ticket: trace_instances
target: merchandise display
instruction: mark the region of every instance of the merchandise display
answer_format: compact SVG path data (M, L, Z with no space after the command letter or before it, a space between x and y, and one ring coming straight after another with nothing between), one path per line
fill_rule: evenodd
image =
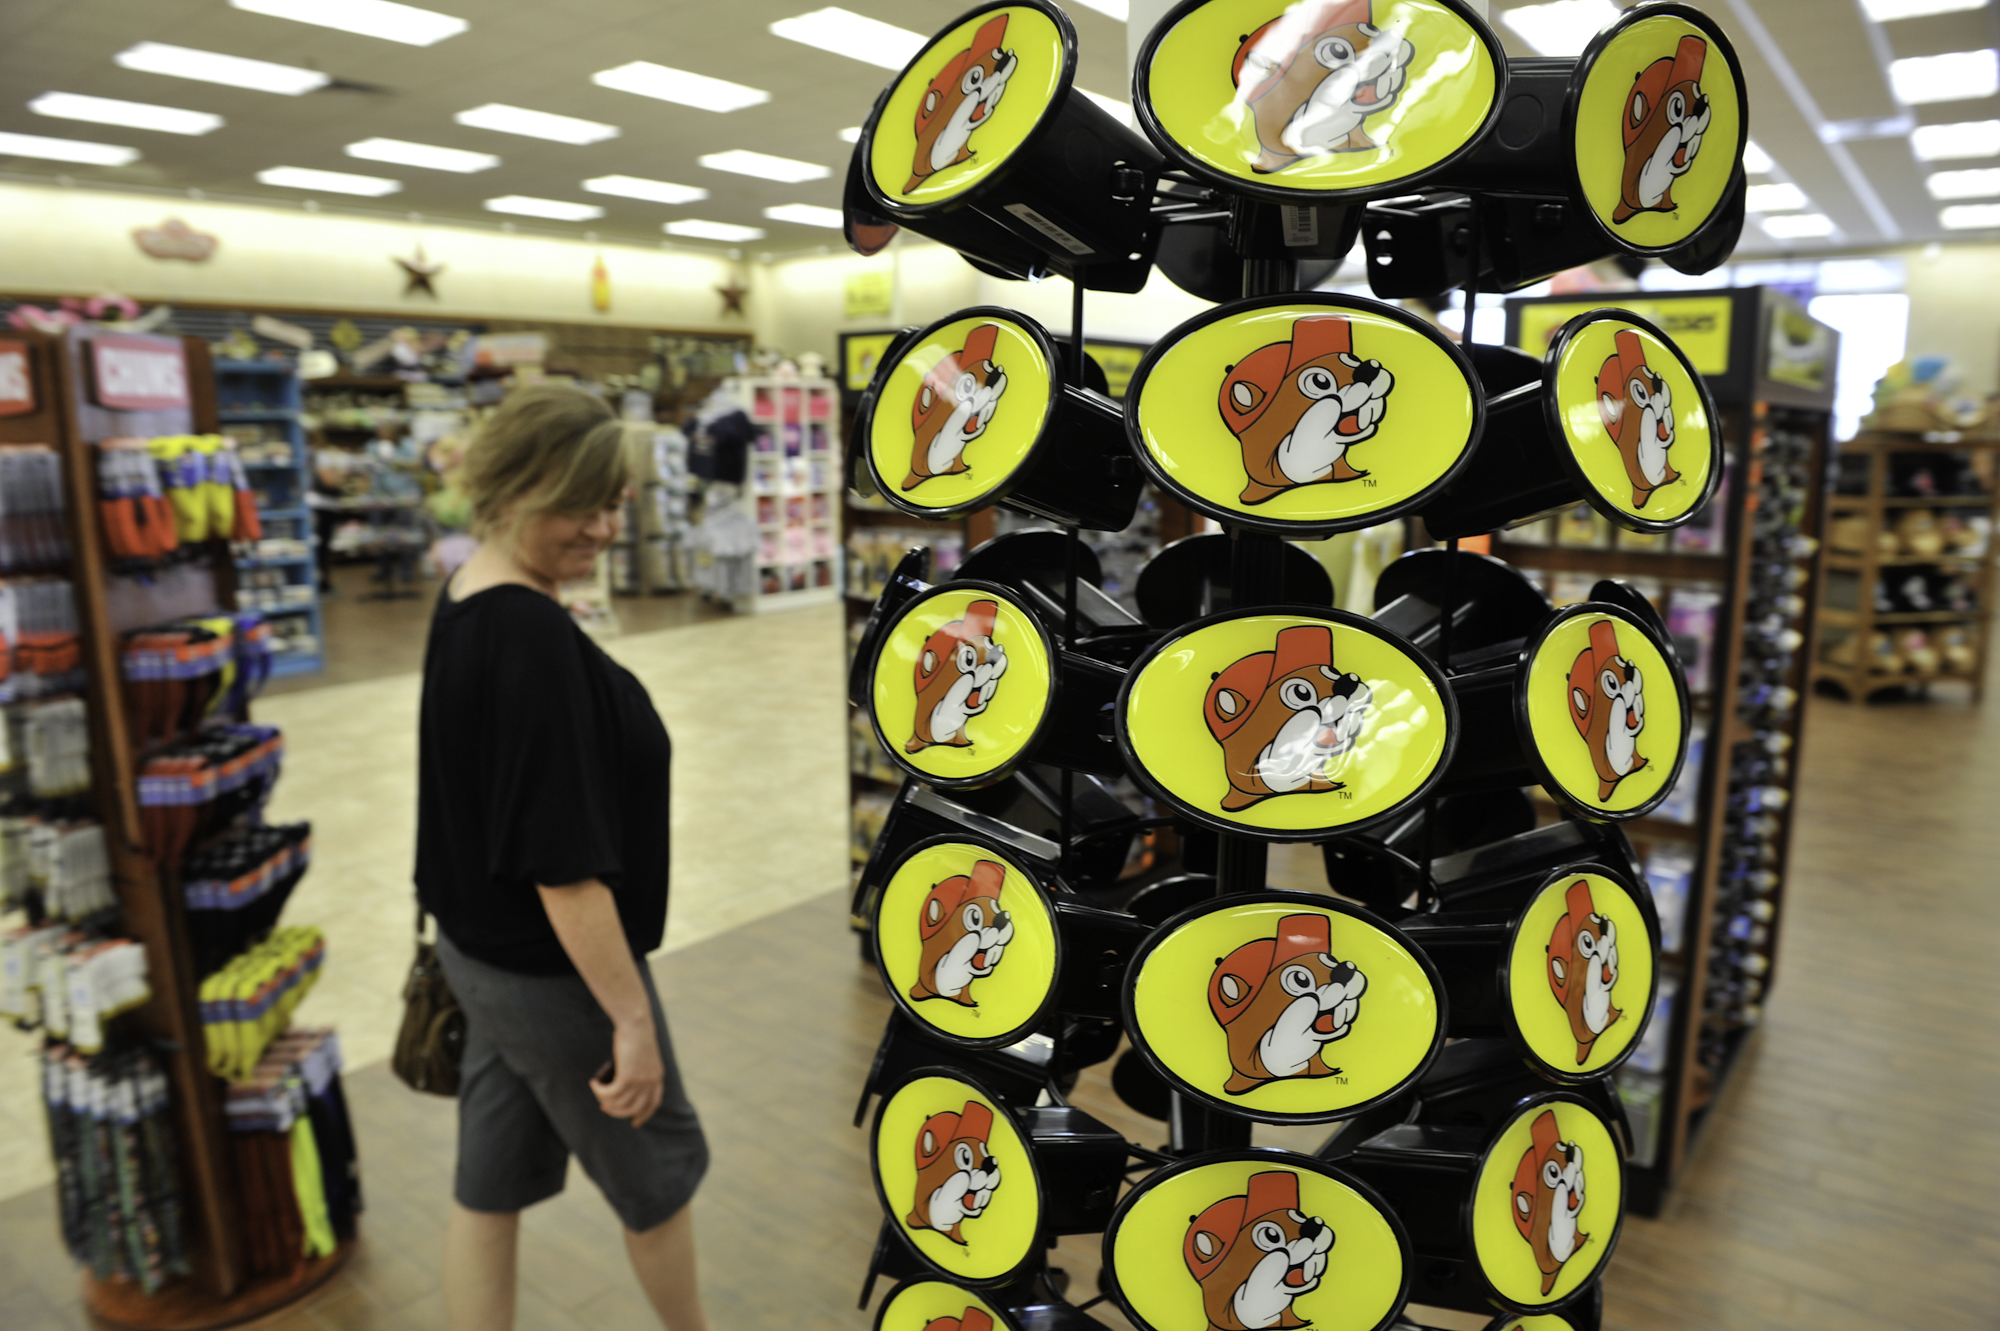
M324 626L313 568L313 517L308 505L312 484L301 414L301 382L293 367L283 362L217 360L215 367L218 417L249 485L261 534L236 554L237 609L264 614L274 646L270 672L279 677L319 670L324 664Z

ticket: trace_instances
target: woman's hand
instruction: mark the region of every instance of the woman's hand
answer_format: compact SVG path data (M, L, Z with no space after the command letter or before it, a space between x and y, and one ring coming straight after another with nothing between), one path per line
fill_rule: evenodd
M649 1015L645 1021L619 1025L614 1029L613 1078L609 1083L593 1080L589 1085L604 1112L614 1117L631 1120L635 1128L642 1127L657 1109L663 1097L664 1067L660 1054L657 1034Z

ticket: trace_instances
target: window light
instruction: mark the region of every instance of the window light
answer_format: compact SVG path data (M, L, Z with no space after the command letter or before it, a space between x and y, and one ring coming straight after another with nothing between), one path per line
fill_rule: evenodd
M1924 161L1951 160L2000 156L2000 119L1917 126L1911 133L1911 144L1916 157Z
M502 160L496 155L388 138L374 137L346 145L345 152L349 157L459 173L474 173L498 167Z
M1975 10L1985 7L1989 0L1862 0L1862 6L1868 17L1878 22L1882 22Z
M230 0L231 5L239 10L412 45L426 47L466 31L469 25L464 19L387 0Z
M837 7L829 7L770 23L769 30L774 35L888 69L899 70L922 49L928 39L924 35Z
M732 82L645 61L635 61L618 67L597 72L590 77L595 85L707 110L725 112L769 102L769 92Z
M1901 102L1911 105L1983 98L2000 92L2000 52L1990 48L1894 60L1890 63L1889 72L1892 89Z
M219 115L145 103L52 91L44 93L28 102L29 109L43 116L192 136L206 134L223 126L225 120Z
M603 217L604 210L599 206L531 196L507 195L484 200L483 206L490 211L564 221L585 221Z
M668 235L731 242L743 242L763 239L767 233L762 228L696 219L685 219L665 223L662 228Z
M1768 183L1747 186L1745 203L1746 210L1753 213L1773 213L1799 211L1807 205L1807 197L1797 185L1789 183Z
M401 182L393 179L369 175L287 166L280 166L257 172L256 178L259 183L287 188L372 197L379 197L398 192L403 188Z
M844 215L841 209L821 206L795 203L768 207L764 210L764 217L774 220L830 229L841 229L844 224Z
M1940 210L1939 223L1944 229L1959 230L2000 228L2000 204L1961 204L1946 207Z
M291 96L297 96L326 86L332 79L319 71L154 42L139 42L113 56L114 62L123 68Z
M793 183L827 178L831 173L829 168L817 164L741 149L701 155L698 160L703 167L774 181Z
M0 158L21 157L105 166L125 166L140 159L141 153L133 148L94 142L6 132L0 132Z
M1983 168L1932 173L1925 183L1932 197L1941 200L2000 197L2000 168Z
M857 145L862 132L862 126L850 126L839 131L838 136L843 142Z
M1122 23L1129 21L1129 0L1078 0L1083 6L1096 11Z
M1753 140L1746 140L1743 151L1742 164L1745 172L1752 175L1767 174L1773 170L1775 164L1772 158Z
M1083 89L1079 89L1088 99L1112 115L1128 128L1133 128L1136 124L1133 108L1129 103Z
M1781 240L1819 238L1831 235L1835 228L1831 218L1820 213L1799 213L1760 218L1760 224L1765 232L1772 237Z
M678 205L705 200L710 192L704 188L688 186L675 183L614 174L581 181L582 188L589 192L631 198L672 205Z
M1602 28L1619 16L1619 8L1610 0L1549 0L1545 3L1522 5L1507 10L1500 16L1502 21L1540 55L1547 56L1577 57Z
M505 104L489 103L455 114L454 121L461 125L576 145L585 145L618 137L621 131L616 126L574 117L537 111Z

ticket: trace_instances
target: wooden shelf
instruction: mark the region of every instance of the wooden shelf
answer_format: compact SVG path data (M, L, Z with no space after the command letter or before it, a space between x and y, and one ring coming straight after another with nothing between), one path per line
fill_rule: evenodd
M1874 613L1823 607L1821 616L1827 624L1839 626L1864 626L1871 624L1969 623L1982 619L1982 611L1945 611Z
M1963 495L1930 497L1883 497L1878 501L1866 495L1834 494L1830 499L1831 506L1837 509L1859 509L1876 502L1887 508L1984 507L1993 504L1994 495Z
M1722 554L1667 550L1663 551L1522 544L1507 542L1503 531L1495 536L1494 555L1516 565L1553 571L1596 573L1606 576L1638 576L1690 582L1720 582L1727 578L1730 564Z

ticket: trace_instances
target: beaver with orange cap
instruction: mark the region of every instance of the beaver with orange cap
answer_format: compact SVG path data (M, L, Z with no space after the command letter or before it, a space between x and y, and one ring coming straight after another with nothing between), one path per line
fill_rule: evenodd
M1020 61L1012 51L1003 49L1008 18L1004 12L980 26L968 47L950 57L926 90L915 114L915 150L911 177L902 190L906 194L916 191L931 175L974 156L968 142L973 132L988 123Z
M1610 620L1598 620L1589 627L1589 645L1574 660L1569 675L1569 708L1572 721L1586 742L1600 784L1598 799L1608 801L1621 781L1647 765L1647 759L1636 752L1636 739L1645 726L1644 681L1639 667L1620 655L1615 627Z
M1278 633L1273 651L1248 654L1215 676L1204 702L1204 718L1213 737L1222 746L1228 789L1220 808L1236 813L1274 796L1338 790L1346 784L1329 774L1328 765L1351 750L1365 727L1373 692L1359 675L1334 669L1331 628L1321 623L1285 628Z
M917 700L912 736L903 747L912 755L932 746L971 747L972 741L965 732L970 719L988 710L1007 665L1006 652L992 637L999 603L989 599L970 602L962 618L947 622L929 636L912 672Z
M913 449L910 471L899 487L906 493L932 477L964 473L971 469L962 456L967 446L985 432L1009 383L1004 369L994 362L999 326L986 324L971 329L962 348L941 358L926 375L912 406Z
M1615 351L1600 367L1597 384L1601 419L1620 453L1633 489L1633 508L1644 508L1655 490L1682 477L1668 462L1668 451L1674 446L1676 430L1671 386L1647 364L1642 341L1636 331L1622 328L1615 336Z
M1352 481L1368 475L1349 461L1349 449L1374 437L1386 413L1386 400L1395 378L1378 360L1362 360L1354 353L1350 320L1336 316L1315 316L1294 321L1291 340L1259 347L1227 370L1219 395L1220 416L1240 444L1248 483L1239 497L1244 504L1260 504L1298 485Z
M1308 157L1373 150L1379 146L1362 127L1368 118L1392 107L1404 85L1415 49L1397 27L1383 28L1373 23L1372 0L1308 0L1242 38L1230 70L1237 101L1251 108L1260 154L1252 164L1254 174L1271 174Z
M961 1111L940 1113L926 1118L915 1143L917 1178L914 1207L904 1221L911 1229L936 1231L955 1244L967 1245L960 1229L964 1221L983 1214L1000 1182L1000 1167L987 1146L994 1121L994 1111L981 1102L968 1100Z
M1318 1288L1337 1236L1324 1219L1302 1213L1298 1174L1277 1169L1252 1175L1243 1194L1220 1199L1192 1218L1184 1242L1184 1261L1199 1285L1210 1331L1249 1331L1253 1328L1296 1328L1311 1325L1292 1308L1293 1300Z
M1332 954L1329 920L1324 915L1303 913L1283 917L1274 937L1247 942L1217 962L1209 987L1210 1011L1226 1033L1232 1072L1223 1090L1236 1096L1278 1079L1325 1077L1340 1073L1325 1057L1326 1046L1345 1037L1353 1027L1368 979L1351 961L1338 961Z
M1699 86L1707 52L1707 43L1697 36L1683 35L1673 56L1658 58L1638 74L1626 100L1622 129L1625 157L1620 200L1612 215L1613 223L1623 223L1644 211L1673 212L1672 184L1692 167L1713 117L1713 108Z
M945 998L970 1008L979 1006L969 993L972 982L992 974L1014 934L1012 918L1000 903L1006 869L995 861L977 861L969 875L958 875L936 883L920 908L919 931L922 943L917 983L909 990L912 1001Z
M1529 1242L1542 1275L1541 1292L1545 1297L1552 1292L1563 1265L1588 1242L1590 1235L1579 1231L1580 1212L1585 1203L1584 1157L1581 1146L1560 1139L1560 1129L1553 1110L1544 1110L1531 1125L1531 1143L1518 1165L1513 1187L1513 1219L1523 1239Z
M1610 1002L1619 972L1616 924L1597 912L1588 881L1580 878L1565 891L1566 913L1556 919L1547 949L1548 980L1555 997L1567 1013L1577 1045L1577 1065L1586 1063L1596 1039L1624 1014Z

